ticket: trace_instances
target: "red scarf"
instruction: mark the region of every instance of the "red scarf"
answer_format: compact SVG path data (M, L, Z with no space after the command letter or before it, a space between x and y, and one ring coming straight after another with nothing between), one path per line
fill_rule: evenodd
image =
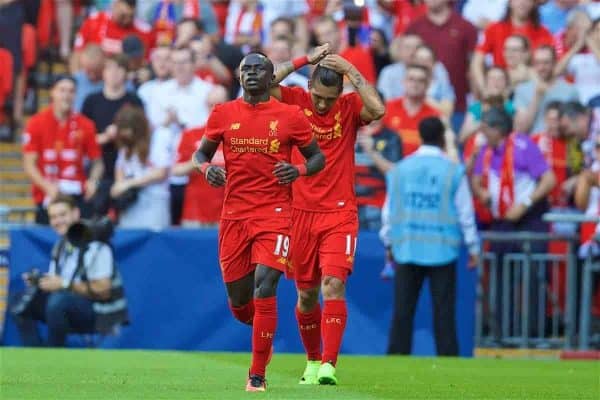
M500 174L500 190L498 196L499 212L499 216L503 219L514 203L514 134L512 134L506 139L504 156L503 156ZM485 188L487 189L489 182L489 175L491 167L491 161L493 150L488 144L484 154L483 165L483 183Z

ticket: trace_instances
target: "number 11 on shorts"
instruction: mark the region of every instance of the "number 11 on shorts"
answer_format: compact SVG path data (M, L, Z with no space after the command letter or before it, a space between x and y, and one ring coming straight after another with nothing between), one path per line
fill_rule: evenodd
M278 234L277 236L277 240L275 248L274 255L278 256L280 255L284 257L288 256L290 241L289 236L281 235L283 234Z
M357 241L357 237L351 238L353 237L349 234L347 235L346 236L346 249L345 254L348 256L354 256L356 251Z

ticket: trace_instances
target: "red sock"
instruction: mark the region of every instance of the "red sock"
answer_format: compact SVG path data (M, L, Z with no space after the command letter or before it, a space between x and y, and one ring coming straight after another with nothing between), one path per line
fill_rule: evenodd
M308 360L314 361L321 359L321 310L320 305L318 302L316 306L311 312L303 313L297 308L295 310L299 328L300 335L307 355Z
M346 299L335 299L333 300L325 300L321 324L322 335L323 339L323 349L322 362L329 362L334 365L336 364L347 319L347 314Z
M252 346L252 360L250 370L250 374L257 375L265 377L266 364L271 348L277 324L277 309L276 296L266 298L254 298L255 311L253 323Z
M255 311L254 302L251 300L248 304L238 307L233 307L229 302L229 306L234 317L241 322L248 325L252 325L253 320Z

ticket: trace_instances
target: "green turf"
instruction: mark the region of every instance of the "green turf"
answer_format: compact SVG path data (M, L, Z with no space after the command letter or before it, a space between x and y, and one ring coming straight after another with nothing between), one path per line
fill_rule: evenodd
M307 386L297 384L304 367L303 356L275 354L268 373L268 393L245 393L244 388L250 355L242 353L197 353L85 350L39 350L2 348L0 352L0 399L79 399L233 399L237 400L260 397L272 399L543 399L600 399L600 362L536 361L480 359L444 359L389 357L360 357L342 356L338 364L337 375L341 384L337 387Z

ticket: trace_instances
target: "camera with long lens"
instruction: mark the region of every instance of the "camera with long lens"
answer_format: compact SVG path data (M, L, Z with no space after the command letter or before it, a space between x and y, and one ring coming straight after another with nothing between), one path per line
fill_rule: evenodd
M111 220L107 217L103 217L98 219L87 220L83 219L76 223L70 226L66 234L67 241L72 245L76 247L82 247L93 241L98 241L108 243L110 240L114 232L114 226Z

